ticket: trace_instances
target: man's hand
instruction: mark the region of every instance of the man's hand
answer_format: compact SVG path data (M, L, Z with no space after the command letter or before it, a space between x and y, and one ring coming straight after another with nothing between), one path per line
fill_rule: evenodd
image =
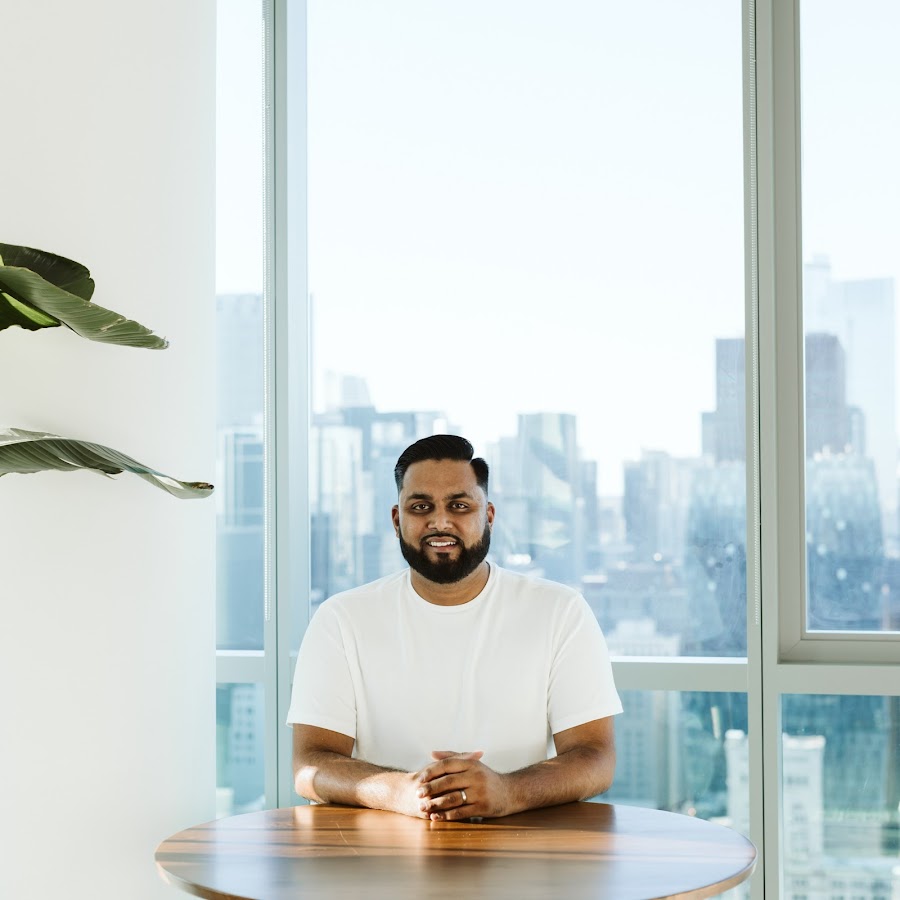
M422 783L418 791L422 813L433 820L454 820L478 817L498 817L509 813L509 803L507 778L491 769L481 762L482 751L459 753L452 751L433 751L432 756L436 761L422 770L417 779Z
M294 763L295 789L299 795L317 803L336 803L388 810L414 817L429 819L428 813L421 808L421 798L418 793L421 783L419 779L421 771L409 772L387 769L352 757L354 738L340 733L311 726L294 724Z
M615 749L613 719L606 716L553 734L557 756L506 774L497 773L481 762L482 752L460 754L449 751L432 752L435 761L419 774L423 812L433 819L444 820L506 816L526 810L586 799L609 789L615 766Z

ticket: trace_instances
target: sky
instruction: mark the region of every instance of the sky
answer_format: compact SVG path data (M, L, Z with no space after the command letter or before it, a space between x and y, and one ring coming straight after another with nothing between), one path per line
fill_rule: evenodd
M514 433L517 412L554 411L576 413L583 455L598 461L602 490L619 491L622 460L637 458L643 448L693 456L700 452L700 412L714 407L716 338L743 335L744 317L740 1L706 0L618 3L572 0L551 4L520 0L309 0L309 287L314 297L315 385L322 387L326 369L365 377L378 409L441 409L482 449L485 442ZM900 251L900 180L891 161L900 155L898 109L900 12L885 0L863 0L850 14L834 0L803 2L804 257L826 253L838 278L895 275ZM258 2L220 0L219 292L261 290L261 39Z

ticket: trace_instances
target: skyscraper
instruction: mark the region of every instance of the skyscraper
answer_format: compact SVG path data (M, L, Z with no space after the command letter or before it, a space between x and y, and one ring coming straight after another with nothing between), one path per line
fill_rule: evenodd
M805 338L806 456L812 456L823 451L833 454L852 452L863 454L865 450L864 446L852 446L850 414L846 399L845 353L837 336L827 333L807 333Z
M263 300L259 294L229 294L216 297L217 397L217 550L217 646L223 649L263 649L264 479Z
M712 457L717 462L739 461L746 459L745 384L745 347L743 338L721 338L716 340L716 407L713 412L705 414L702 422L703 436L703 455Z
M692 481L705 466L701 460L676 458L665 452L644 450L639 460L624 462L624 486L623 509L627 539L632 548L636 562L668 560L680 564L684 557L686 520Z
M806 521L810 628L877 629L889 612L882 609L879 579L884 553L875 462L862 453L868 450L868 413L848 406L846 382L851 360L838 336L830 332L813 332L806 334ZM701 652L743 652L745 647L746 559L745 537L746 497L743 447L736 444L736 436L744 434L743 402L744 364L743 340L717 341L717 408L703 418L704 452L718 461L710 475L695 479L688 524L685 582L697 613L693 618ZM685 634L686 647L694 644Z
M312 547L312 584L314 605L336 592L371 581L402 567L403 561L390 519L390 511L398 498L392 470L400 453L413 441L428 435L452 430L444 413L436 411L398 411L380 412L370 403L368 388L363 378L332 376L329 409L314 415L310 430L310 496Z
M865 421L865 453L873 460L885 536L889 546L896 548L897 536L897 446L894 282L892 278L841 280L833 278L829 258L819 256L804 267L804 325L806 332L830 333L837 337L846 354L846 399L848 404L862 410Z
M502 499L510 543L519 548L517 552L528 556L546 577L565 583L578 584L586 568L586 541L596 542L597 534L586 535L586 513L596 511L596 471L582 463L577 444L577 424L575 415L560 413L519 414L515 441L502 441L497 449L494 486L498 499Z
M879 630L886 612L882 606L888 597L882 593L880 577L884 552L874 465L870 459L853 455L833 456L822 454L806 461L806 528L807 542L808 620L810 628L830 630Z

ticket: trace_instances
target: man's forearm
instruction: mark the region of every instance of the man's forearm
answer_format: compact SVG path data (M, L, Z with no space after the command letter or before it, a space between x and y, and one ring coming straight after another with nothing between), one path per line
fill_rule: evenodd
M507 814L579 800L583 800L608 790L612 783L615 764L615 753L613 749L601 749L593 747L575 747L555 757L503 776L507 790L507 801L510 807Z
M295 776L295 788L298 794L312 801L337 803L403 812L414 782L414 776L409 773L381 767L331 751L318 750L305 752L299 761Z

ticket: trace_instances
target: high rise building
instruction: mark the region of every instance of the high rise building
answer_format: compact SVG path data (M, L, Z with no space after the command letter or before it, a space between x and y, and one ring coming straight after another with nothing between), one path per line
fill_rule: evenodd
M806 470L806 512L808 604L809 628L831 630L878 630L889 613L889 596L881 588L884 552L875 472L873 460L853 455L828 456L823 454L808 460Z
M263 643L264 524L263 337L263 301L259 294L230 294L216 297L217 397L217 470L215 499L217 506L217 646L223 649L262 649Z
M806 456L813 456L824 451L831 454L852 453L864 454L864 446L853 446L851 442L850 414L846 400L845 353L837 336L827 333L808 333L805 337Z
M391 523L390 512L398 497L392 470L401 452L414 441L428 435L454 431L445 414L435 411L405 411L379 412L369 401L368 387L363 379L350 377L343 381L335 375L330 381L331 404L327 411L314 415L310 431L310 502L312 543L311 572L314 605L332 594L373 580L401 568L404 564Z
M265 731L263 686L259 684L218 684L216 691L217 725L217 785L227 785L227 800L220 812L224 815L262 809L265 803L265 790L263 772Z
M216 296L216 314L215 318L217 373L216 402L218 426L261 424L264 407L264 313L263 300L261 294L225 294Z
M624 691L622 699L625 712L616 722L617 766L613 787L603 798L612 802L671 809L678 803L681 795L678 776L681 768L680 713L680 698L677 693L664 691ZM658 634L653 619L624 620L605 634L611 656L677 656L679 651L678 636Z
M580 589L605 632L609 632L623 624L648 619L654 622L659 635L676 638L680 643L692 615L691 605L683 583L681 568L668 561L630 562L620 560L602 571L585 575Z
M581 461L577 444L576 416L562 413L519 414L516 438L503 440L491 450L495 461L493 486L497 497L503 504L506 533L501 539L518 556L527 557L545 577L569 584L578 584L587 566L586 561L591 551L595 554L599 548L599 536L596 530L587 534L587 523L597 516L596 469Z
M217 493L217 615L216 619L217 645L220 649L263 649L264 521L264 498L263 479L264 457L263 430L261 425L219 426L217 438Z
M367 581L364 569L363 542L364 536L373 532L373 503L371 479L365 465L363 451L363 435L361 429L338 422L323 421L328 417L320 416L310 428L309 453L311 538L311 584L314 604L335 593L355 587Z
M746 475L743 461L730 460L698 472L692 483L686 526L684 580L691 612L686 618L682 633L686 653L701 655L742 655L746 653Z
M806 900L841 897L854 900L889 900L900 895L900 868L897 864L896 850L885 852L876 842L864 846L854 835L863 820L853 798L849 807L837 808L828 793L829 745L830 738L849 729L846 722L821 722L829 737L813 733L783 736L781 794L782 818L782 897L786 900ZM745 794L740 789L749 779L749 762L745 732L734 730L726 735L726 755L728 766L729 797L728 814L735 828L742 830L748 821ZM844 761L843 768L870 771L867 759L851 758Z
M716 409L712 412L703 414L702 424L702 453L718 462L740 461L746 459L745 382L745 347L743 338L716 339Z
M819 256L804 267L804 327L807 332L831 333L837 337L846 354L846 398L849 405L861 409L865 422L865 452L874 462L879 502L882 511L884 532L889 546L897 548L897 483L896 350L894 283L892 278L842 280L833 278L828 257Z
M634 561L641 562L668 560L680 565L684 557L686 521L692 482L705 465L702 460L674 458L666 452L643 450L640 460L624 462L624 484L623 513L625 520L627 541L633 549Z
M864 454L870 447L867 409L848 406L847 378L853 361L839 336L830 332L809 332L806 336L806 504L810 627L826 629L877 629L891 616L890 595L882 592L878 576L883 572L884 548L876 461ZM735 437L743 434L743 406L744 356L741 340L717 341L717 408L703 419L705 454L718 460L710 475L695 479L686 540L685 584L696 608L694 641L685 634L685 645L699 652L743 652L745 645L746 562L745 539L746 491L742 449L735 445ZM843 292L839 306L845 309L849 293Z

